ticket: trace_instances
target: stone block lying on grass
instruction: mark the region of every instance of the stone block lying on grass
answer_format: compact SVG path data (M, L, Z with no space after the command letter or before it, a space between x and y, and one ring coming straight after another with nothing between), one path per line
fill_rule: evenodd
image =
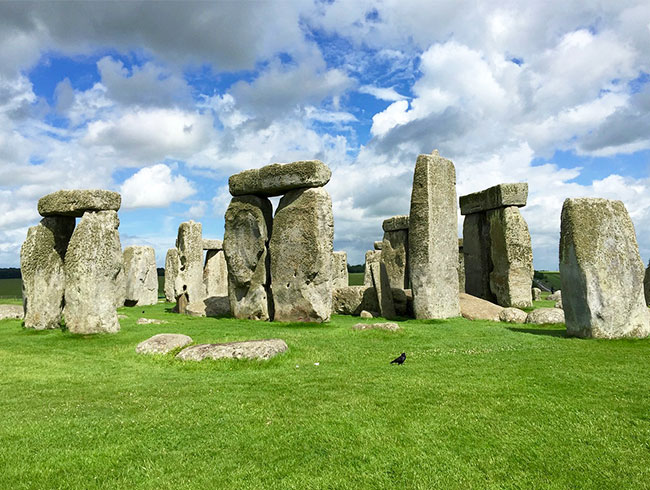
M185 346L193 342L192 341L191 337L181 334L158 334L138 344L136 348L136 353L143 354L166 354L177 348Z
M285 341L280 339L268 339L266 340L252 340L239 342L235 342L212 344L202 344L188 347L181 351L176 357L181 360L187 360L200 361L206 359L221 359L225 358L246 359L254 359L267 360L289 349Z
M465 293L460 293L459 296L461 315L465 318L471 320L481 320L500 321L500 315L504 308L500 306L490 302Z
M370 324L362 323L358 323L353 326L353 329L358 330L365 330L374 329L392 331L398 331L402 329L397 323L389 322L384 322L382 323L374 323Z
M24 314L22 305L0 305L0 320L9 319L23 319Z
M136 323L139 325L154 324L164 324L168 323L167 321L163 320L155 319L143 318L139 318Z
M539 308L529 313L526 320L526 323L531 324L544 324L565 323L565 319L563 310L555 308Z
M520 309L512 307L509 307L502 310L499 317L501 322L512 323L526 323L528 315L526 312Z
M199 317L214 317L229 316L231 313L231 308L229 298L228 296L213 296L200 301L190 303L186 306L185 313L190 316Z

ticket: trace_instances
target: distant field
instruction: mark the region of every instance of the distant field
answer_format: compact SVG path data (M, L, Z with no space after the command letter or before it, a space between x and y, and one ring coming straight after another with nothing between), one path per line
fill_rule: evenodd
M18 278L14 279L0 279L0 298L22 298L22 280Z
M561 284L560 273L557 271L535 271L535 279L547 286L549 289L552 288L555 290L561 289Z
M350 286L359 285L363 285L364 283L364 273L349 273L349 284Z

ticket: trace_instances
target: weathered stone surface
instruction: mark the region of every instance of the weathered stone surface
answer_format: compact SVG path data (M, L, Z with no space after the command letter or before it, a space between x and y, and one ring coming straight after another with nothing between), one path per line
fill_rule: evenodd
M113 333L119 331L120 327L117 317L116 300L117 279L123 267L122 252L118 230L119 222L116 211L85 212L73 233L64 259L65 281L65 303L64 314L66 325L70 332L83 334L98 333Z
M383 245L381 251L381 262L384 265L391 287L404 289L409 287L408 271L408 230L401 229L396 231L385 231L383 241Z
M383 330L395 332L401 330L399 324L391 322L383 322L381 323L374 323L370 324L364 323L358 323L353 326L353 329L358 330Z
M255 195L267 197L279 196L296 189L321 187L327 184L331 177L331 171L328 166L318 160L310 160L308 161L300 161L284 164L272 164L256 169L247 170L231 176L229 180L229 189L232 196Z
M556 300L554 307L556 308L563 309L563 305L562 298L560 298L557 302Z
M392 296L395 312L398 317L412 316L412 295L409 299L410 290L406 289L396 288L391 288Z
M70 217L44 217L37 226L29 228L26 239L21 248L21 268L23 292L23 304L25 315L24 321L25 327L39 330L56 328L60 327L65 286L64 258L75 224L74 218Z
M287 344L282 339L270 339L266 340L252 340L246 341L215 344L204 344L187 347L175 357L182 360L187 360L200 361L206 359L220 359L224 358L247 359L254 359L267 360L288 350Z
M526 323L531 324L540 324L565 323L565 316L563 310L554 308L539 308L530 312L527 317Z
M360 318L369 319L374 317L373 313L369 312L370 311L362 310L360 314Z
M275 311L274 320L281 321L329 322L332 306L332 288L333 219L331 199L327 191L322 188L309 188L290 191L281 199L274 217L274 227L269 246L271 258L271 285Z
M228 296L228 273L227 264L224 251L215 249L207 249L206 256L203 272L203 281L206 293L206 297Z
M548 295L546 298L547 301L556 301L560 300L562 296L562 291L560 290L558 290Z
M338 288L347 287L349 283L349 279L347 265L347 253L342 251L334 251L332 258L332 282L333 288Z
M532 290L532 297L533 301L536 301L541 300L541 289L536 287L533 287Z
M463 239L459 238L458 242L459 250L458 276L459 286L459 292L465 292L465 261L464 254Z
M187 310L188 302L187 295L183 293L177 296L176 300L176 304L173 310L174 312L182 314L187 314Z
M507 307L502 310L499 317L501 322L512 323L525 323L527 319L528 315L525 311L512 307Z
M387 232L404 230L408 231L409 227L409 215L399 215L387 219L383 221L382 226L384 232Z
M644 277L644 295L647 307L648 306L650 306L650 264L646 269Z
M81 217L87 211L100 211L109 210L118 211L121 205L121 197L119 193L106 190L61 190L42 197L38 203L38 211L41 216L62 216Z
M460 197L459 201L462 215L467 215L481 212L503 207L508 207L513 206L522 207L526 205L528 193L528 183L504 183L489 188L482 191L466 195Z
M374 287L362 286L348 286L334 289L332 294L333 298L332 313L346 315L359 315L364 310L375 311L379 310L379 304L377 298L377 294Z
M561 217L560 260L560 273L562 284L562 301L566 318L567 335L600 338L643 337L650 335L650 313L645 303L643 282L644 276L644 265L640 257L633 224L622 202L596 198L565 199Z
M175 247L168 250L166 256L165 265L164 288L165 298L167 302L175 302L178 295L176 291L176 280L180 267L180 257L177 249Z
M373 246L375 251L383 250L382 249L383 245L383 241L375 241Z
M483 320L500 321L500 315L504 308L488 301L470 295L465 293L459 293L460 310L461 314L464 318L471 320Z
M157 271L155 259L155 252L153 248L148 246L130 246L125 248L123 253L126 282L125 306L148 305L152 305L157 303L158 295L158 284Z
M180 334L158 334L138 344L136 348L136 353L143 354L166 354L180 347L183 347L193 342L192 338L186 335Z
M512 206L488 211L487 216L490 227L491 246L490 251L493 268L490 274L490 289L495 296L498 304L505 307L516 307L523 308L532 306L532 298L533 260L531 240L527 224L517 207Z
M223 244L222 240L214 239L204 239L203 238L202 243L203 250L223 250Z
M143 318L139 318L136 323L137 325L158 324L167 324L168 322L164 320L155 319ZM118 320L120 317L120 315L118 315Z
M230 316L231 313L229 297L227 296L212 296L200 301L189 303L185 308L185 314L197 317L219 317Z
M23 319L24 313L23 306L19 305L14 305L2 304L0 307L0 320L11 319Z
M463 247L465 274L465 291L469 294L486 300L492 302L496 302L496 297L492 292L490 288L490 273L493 267L492 263L490 247L490 227L485 213L478 213L465 216L463 226Z
M365 257L364 283L365 286L370 287L373 285L371 272L370 267L372 263L379 262L381 259L381 250L374 250L372 251L367 251Z
M385 318L392 319L396 317L395 307L394 305L392 291L385 267L380 263L373 263L371 266L371 272L373 280L373 284L378 298L380 314Z
M449 318L459 316L458 277L457 206L455 184L455 169L451 160L440 157L435 150L432 155L420 155L417 159L414 173L409 220L409 254L410 282L413 293L413 305L415 317L421 319Z
M187 297L188 303L202 300L206 296L205 287L203 281L203 250L202 227L201 223L191 221L181 223L178 230L178 234L176 242L176 246L179 256L179 269L175 283L175 289L177 296L183 294Z
M233 197L225 215L224 251L228 269L229 295L232 314L235 318L263 320L269 320L272 316L272 302L269 289L270 279L269 256L267 247L272 229L272 205L268 199L254 196Z

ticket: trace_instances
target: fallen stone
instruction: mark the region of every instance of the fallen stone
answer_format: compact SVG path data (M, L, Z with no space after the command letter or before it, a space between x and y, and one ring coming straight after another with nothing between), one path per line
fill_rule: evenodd
M558 290L554 292L546 297L546 300L549 301L556 301L560 300L562 296L562 291L560 290Z
M403 230L385 231L383 240L383 244L380 257L381 263L384 265L391 288L406 288L409 286L408 269L408 251L409 247L408 240L408 230Z
M526 205L528 193L528 183L504 183L489 188L482 191L462 196L459 198L461 213L463 215L467 215L504 207L514 206L521 207Z
M254 196L240 196L232 199L225 215L224 250L228 271L230 305L233 317L241 319L270 320L272 313L272 306L269 289L270 279L269 256L267 246L272 230L272 205L268 199Z
M372 287L373 285L370 269L371 264L376 262L380 262L381 258L381 250L374 250L370 251L367 251L365 257L364 283L364 285L368 287Z
M203 250L222 250L223 248L223 244L222 240L214 239L203 239L202 242L202 246Z
M225 358L244 359L254 359L267 360L288 350L287 344L282 339L270 339L266 340L252 340L246 341L215 344L202 344L189 347L182 350L176 357L181 360L185 360L200 361L206 359L221 359Z
M500 314L499 318L501 322L512 323L526 323L528 315L525 311L512 307L507 307L502 310Z
M550 324L565 323L565 316L563 310L558 309L554 308L539 308L530 312L527 317L526 323L531 324Z
M500 321L500 315L504 308L488 301L470 295L465 293L459 293L460 312L463 317L470 320L481 320Z
M117 212L121 205L121 197L119 193L106 190L59 190L59 191L49 194L41 198L38 203L38 211L41 216L59 216L82 217L85 212L91 212L112 210Z
M382 226L384 232L387 232L403 230L409 230L409 215L399 215L387 219L383 221Z
M374 287L362 286L348 286L334 289L332 295L332 312L336 314L348 315L359 316L363 310L376 311L379 309L377 294Z
M640 257L634 226L622 201L591 198L565 199L561 217L560 258L560 273L562 284L562 302L566 319L567 334L571 336L603 338L644 337L650 335L650 312L646 306L644 294L644 265Z
M231 314L229 296L212 296L214 297L209 297L201 301L190 303L185 307L185 314L196 317L215 317L213 318L228 316Z
M347 253L342 251L334 251L332 258L332 284L333 288L347 287L349 283L349 279L347 265Z
M539 288L536 287L532 288L532 297L533 301L536 301L541 300L541 289Z
M16 305L0 304L0 320L11 319L23 319L24 315L23 305Z
M118 320L127 319L129 318L128 315L120 314L117 315Z
M554 307L556 308L563 309L563 305L562 298L560 298L557 302L556 300Z
M371 272L376 293L378 298L380 314L385 318L392 319L396 317L396 315L392 292L385 267L380 263L373 263L371 266Z
M228 296L228 273L227 264L223 250L209 249L206 253L206 257L203 272L203 282L206 294L206 297L223 296Z
M75 219L71 217L49 217L43 218L37 226L29 228L26 239L21 248L21 268L23 292L23 302L25 315L24 320L25 327L38 330L60 328L64 301L65 280L64 259L75 224Z
M411 287L413 294L413 306L415 318L422 319L439 319L459 316L458 275L457 210L455 168L450 160L440 157L436 150L430 155L418 155L414 172L409 219L409 274Z
M362 310L360 314L360 318L369 319L374 317L373 313L369 312L370 311Z
M175 247L168 250L167 253L165 262L164 283L165 300L171 303L176 301L176 297L180 294L176 290L176 280L180 267L180 257L177 249Z
M193 342L191 337L181 334L166 334L164 333L155 335L148 339L138 344L136 348L136 353L143 354L166 354L178 348L183 347Z
M136 323L139 325L154 324L167 324L168 322L163 320L155 319L143 318L139 318Z
M328 192L322 188L309 188L290 191L281 199L275 214L269 248L271 259L271 287L274 305L274 320L288 322L329 322L332 309L332 289L333 218L331 200Z
M116 309L116 291L118 287L117 280L123 267L123 259L118 229L119 221L116 211L85 212L73 233L64 259L65 281L65 303L64 314L66 326L70 332L83 334L100 333L114 333L120 330Z
M401 328L397 323L387 322L381 323L374 323L370 324L362 323L358 323L353 326L353 329L358 330L367 330L374 329L381 330L394 331L393 332L401 330Z
M383 241L375 241L373 246L375 251L379 251L382 250L383 245Z
M154 248L147 246L129 246L124 249L123 255L126 283L125 306L133 306L152 305L157 303L158 295L158 280Z
M203 250L202 227L201 223L191 221L181 223L178 230L178 234L176 242L176 246L179 256L179 268L175 283L175 291L177 295L185 294L189 303L202 300L206 296L205 287L203 281Z
M251 195L256 195L266 197L279 196L296 189L321 187L327 184L331 177L331 171L328 166L318 160L311 160L307 161L300 161L284 164L272 164L256 169L247 170L231 176L229 180L229 189L232 196Z

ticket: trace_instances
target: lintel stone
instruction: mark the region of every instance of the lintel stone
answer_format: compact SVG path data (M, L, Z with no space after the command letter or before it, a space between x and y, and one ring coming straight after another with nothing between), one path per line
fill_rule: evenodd
M383 221L382 227L385 232L395 231L402 230L408 230L409 226L409 215L400 215L389 218Z
M121 204L121 197L119 193L106 190L97 189L93 190L60 190L42 197L38 203L38 211L41 216L63 216L82 217L85 211L119 211Z
M466 215L486 211L503 207L515 206L522 207L526 205L528 192L528 183L504 183L489 188L482 191L462 196L459 198L461 214Z
M331 177L331 171L327 165L318 160L307 160L294 162L285 164L275 163L256 169L246 170L234 175L229 178L229 189L232 196L249 195L254 195L268 197L284 195L289 191L300 188L307 188L322 187L328 183Z

